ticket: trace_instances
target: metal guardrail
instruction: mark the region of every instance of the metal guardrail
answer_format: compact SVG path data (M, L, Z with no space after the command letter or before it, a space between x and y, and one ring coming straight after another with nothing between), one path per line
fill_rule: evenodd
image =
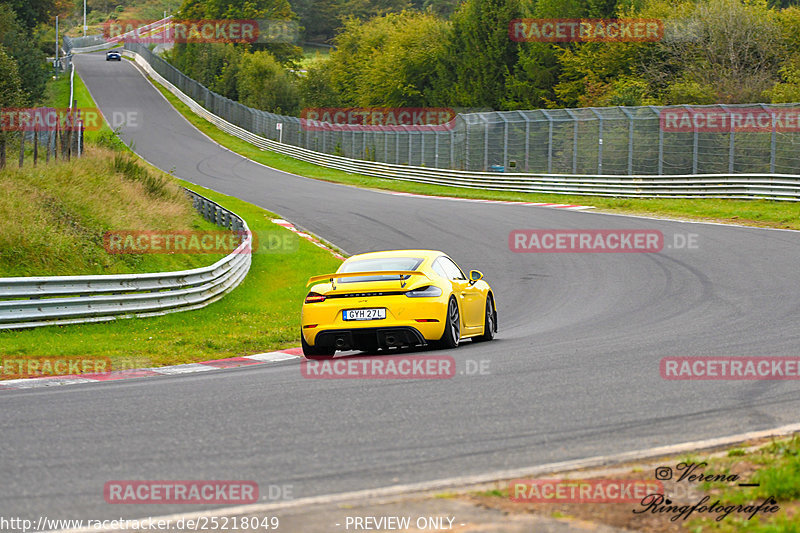
M194 207L208 220L233 231L245 232L245 237L239 247L226 257L207 267L181 271L139 274L81 276L21 277L0 278L0 329L15 329L53 325L108 321L120 318L145 317L200 308L216 301L236 287L244 279L251 265L252 238L245 220L214 202L187 189L187 193L192 199Z
M165 87L195 113L209 121L222 130L262 149L276 152L320 166L381 178L476 189L539 193L550 193L592 196L684 198L728 198L800 201L800 176L762 173L738 174L633 175L627 176L590 174L584 175L481 172L401 165L353 159L316 151L268 139L219 117L188 96L158 72L143 55L148 55L166 68L175 69L138 45L125 44L125 52L149 75Z

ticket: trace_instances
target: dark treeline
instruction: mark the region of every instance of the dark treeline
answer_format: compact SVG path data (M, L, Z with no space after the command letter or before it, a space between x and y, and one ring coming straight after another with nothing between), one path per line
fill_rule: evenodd
M223 95L257 108L294 115L305 106L338 106L447 107L502 110L596 106L776 102L800 101L800 9L790 1L726 0L465 0L461 2L425 0L272 0L207 2L200 0L185 0L180 15L189 18L268 18L300 21L306 39L329 40L337 47L327 59L318 59L301 68L301 49L289 44L229 45L192 44L175 46L170 59L184 72ZM663 21L664 37L655 42L576 42L566 43L516 42L509 37L509 21L518 18L645 18Z
M53 68L47 64L45 49L36 43L42 42L41 33L47 33L47 26L54 16L55 2L50 0L0 0L0 107L16 107L38 103L43 98L47 79ZM51 56L55 54L55 40L53 31L53 37L49 43Z

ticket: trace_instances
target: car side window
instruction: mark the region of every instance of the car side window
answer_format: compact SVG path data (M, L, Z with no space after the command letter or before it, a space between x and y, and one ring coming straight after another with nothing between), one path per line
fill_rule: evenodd
M446 279L450 279L450 277L445 270L441 264L441 263L440 259L438 259L433 263L432 267L435 272L442 277Z
M446 273L448 278L452 280L466 280L466 277L460 269L453 261L446 257L440 257L439 260Z

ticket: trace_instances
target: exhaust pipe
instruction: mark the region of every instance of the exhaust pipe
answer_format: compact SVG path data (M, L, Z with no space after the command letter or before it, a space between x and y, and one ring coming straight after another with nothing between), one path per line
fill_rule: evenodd
M335 345L337 349L342 349L346 344L346 340L342 337L337 337L335 341Z
M386 340L387 345L392 346L397 344L397 340L395 336L391 335L387 335L385 340Z

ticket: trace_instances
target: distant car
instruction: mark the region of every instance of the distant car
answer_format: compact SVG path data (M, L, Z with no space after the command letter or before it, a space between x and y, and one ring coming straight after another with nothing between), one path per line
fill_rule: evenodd
M119 51L115 50L111 50L106 52L106 61L113 61L111 60L121 61L121 57L122 57Z
M468 278L454 261L442 252L427 250L399 250L360 254L348 258L335 273L311 277L308 284L313 284L304 301L301 316L301 342L304 355L312 359L331 358L337 350L356 350L371 351L381 348L435 344L447 348L454 348L465 338L482 341L492 340L497 330L497 314L493 292L480 271L471 270Z

